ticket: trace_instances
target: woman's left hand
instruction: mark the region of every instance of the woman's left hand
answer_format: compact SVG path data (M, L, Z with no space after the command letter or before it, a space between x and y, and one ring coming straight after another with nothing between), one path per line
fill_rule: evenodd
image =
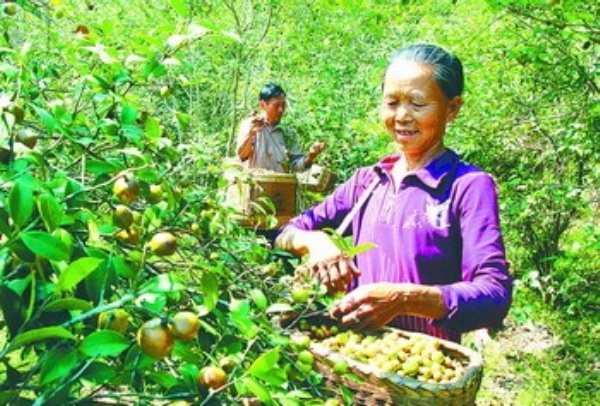
M438 287L408 283L374 283L360 286L348 294L338 302L332 310L331 315L340 320L343 325L358 330L377 330L383 327L398 315L412 315L432 319L438 319L444 317L447 311L442 293Z
M402 284L388 283L376 283L374 284L362 285L348 294L336 304L332 311L332 316L340 320L343 325L359 330L378 330L387 324L395 317L399 314L399 306L397 302L400 292Z

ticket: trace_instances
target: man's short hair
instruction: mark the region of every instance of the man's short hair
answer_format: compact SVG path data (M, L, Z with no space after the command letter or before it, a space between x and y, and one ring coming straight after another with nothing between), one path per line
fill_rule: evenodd
M259 101L266 101L279 96L286 96L286 94L282 87L277 84L273 83L266 83L262 88L259 94Z

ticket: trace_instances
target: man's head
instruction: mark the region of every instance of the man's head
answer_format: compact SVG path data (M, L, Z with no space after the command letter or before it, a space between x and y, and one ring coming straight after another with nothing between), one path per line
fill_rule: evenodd
M287 105L286 102L286 93L279 85L272 83L267 83L261 90L259 96L259 102L260 106L264 112L267 120L272 125L279 123L285 111Z

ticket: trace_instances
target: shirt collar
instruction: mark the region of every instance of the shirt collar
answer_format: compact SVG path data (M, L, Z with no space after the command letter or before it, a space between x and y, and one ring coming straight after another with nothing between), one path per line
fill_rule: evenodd
M453 150L447 149L444 153L437 157L424 167L418 170L411 175L419 179L423 184L432 189L438 188L446 174L455 166L459 160L458 156ZM385 157L376 164L375 166L381 169L386 176L390 177L390 173L393 166L399 159L402 159L400 154L394 154Z

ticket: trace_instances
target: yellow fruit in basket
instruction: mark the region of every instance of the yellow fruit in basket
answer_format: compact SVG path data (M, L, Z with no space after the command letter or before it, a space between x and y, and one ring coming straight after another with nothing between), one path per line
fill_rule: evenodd
M153 236L148 245L150 249L155 255L162 256L169 256L175 253L178 246L176 237L172 234L168 232L159 232Z
M345 331L320 341L319 344L349 359L366 364L386 372L399 374L404 377L416 379L423 382L434 383L455 381L464 375L465 367L459 359L445 352L439 340L417 335L408 337L401 336L394 332L385 332L381 334L365 334L352 331ZM341 372L344 368L340 365L334 365L334 369Z

